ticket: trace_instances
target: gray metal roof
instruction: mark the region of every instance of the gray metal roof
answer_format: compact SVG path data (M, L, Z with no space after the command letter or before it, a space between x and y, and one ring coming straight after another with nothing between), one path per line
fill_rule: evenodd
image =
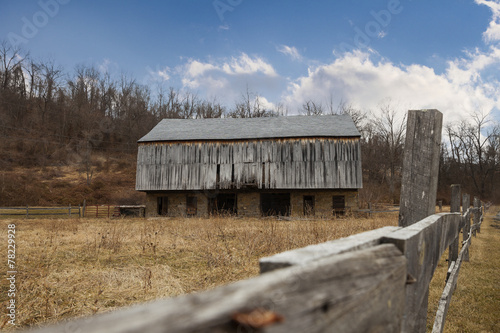
M220 118L198 119L163 119L147 134L137 142L172 141L193 141L216 140L258 139L271 138L329 137L359 137L360 135L351 117L347 114L343 115L303 116L289 116L254 118Z

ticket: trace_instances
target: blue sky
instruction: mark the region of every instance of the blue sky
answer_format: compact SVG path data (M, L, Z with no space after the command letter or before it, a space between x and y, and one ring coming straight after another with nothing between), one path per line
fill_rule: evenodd
M258 96L263 104L270 108L286 107L292 115L309 99L329 106L343 101L376 114L388 99L397 110L436 108L444 113L446 122L458 121L473 112L491 113L493 119L500 120L500 0L364 0L275 1L263 0L181 0L147 1L47 0L32 1L0 0L0 40L6 40L30 52L31 57L41 60L53 60L71 74L77 64L92 65L117 77L124 74L150 86L153 93L160 85L194 93L203 98L216 99L231 108L247 89Z

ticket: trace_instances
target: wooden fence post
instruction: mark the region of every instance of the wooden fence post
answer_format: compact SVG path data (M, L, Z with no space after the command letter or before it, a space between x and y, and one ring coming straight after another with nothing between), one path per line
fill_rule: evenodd
M441 213L443 209L443 201L441 200L438 201L439 212Z
M407 227L435 213L441 142L442 125L443 119L442 113L437 110L410 110L408 114L404 152L402 182L400 204L399 227ZM420 333L426 331L426 325L429 289L428 282L417 280L415 287L406 288L406 299L405 314L402 326L402 332L409 333ZM425 254L426 258L433 254ZM409 261L407 265L415 265ZM416 293L420 293L417 298ZM406 256L411 255L407 252Z
M441 145L442 121L442 113L437 110L409 110L408 115L405 145L403 163L403 168L400 207L399 226L404 227L408 226L426 217L435 213L440 151Z
M474 214L473 223L477 225L478 225L480 221L481 212L480 211L481 206L481 202L479 198L478 197L474 197L474 209L475 207ZM475 229L474 227L473 236L476 237L476 229L480 234L480 227L475 226L477 227Z
M468 194L464 194L463 196L462 203L462 207L464 223L463 232L463 239L464 243L469 237L470 231L470 213L467 212L470 206L470 195ZM469 262L469 252L468 248L467 248L464 253L464 260L465 262Z
M450 212L454 213L460 212L461 190L460 184L451 185L451 191ZM452 263L456 261L458 257L459 241L459 236L449 247L448 267L450 267Z
M29 207L27 204L26 209L26 218L29 218Z

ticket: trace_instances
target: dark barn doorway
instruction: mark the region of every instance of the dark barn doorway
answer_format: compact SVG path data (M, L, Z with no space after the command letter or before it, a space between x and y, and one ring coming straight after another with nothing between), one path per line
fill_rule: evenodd
M304 196L303 199L303 208L304 208L303 212L304 216L313 216L315 215L314 208L314 196Z
M345 205L345 196L333 196L333 211L334 215L338 216L342 216L345 215L346 208Z
M193 196L187 196L186 201L186 215L189 216L196 216L197 214L197 197Z
M290 216L290 193L261 193L261 210L263 216Z
M158 197L157 200L157 214L160 216L167 216L168 214L168 197Z
M210 199L210 213L214 215L218 214L223 215L237 215L237 196L233 192L229 194L218 194L214 197Z

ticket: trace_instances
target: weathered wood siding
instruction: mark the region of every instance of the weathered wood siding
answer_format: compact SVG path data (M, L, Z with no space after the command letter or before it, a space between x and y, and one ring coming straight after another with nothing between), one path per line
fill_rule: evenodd
M361 153L359 139L330 139L318 138L316 139L283 139L275 140L183 142L140 143L138 149L136 190L146 191L224 189L238 189L248 187L262 189L321 189L326 188L353 189L362 187Z

